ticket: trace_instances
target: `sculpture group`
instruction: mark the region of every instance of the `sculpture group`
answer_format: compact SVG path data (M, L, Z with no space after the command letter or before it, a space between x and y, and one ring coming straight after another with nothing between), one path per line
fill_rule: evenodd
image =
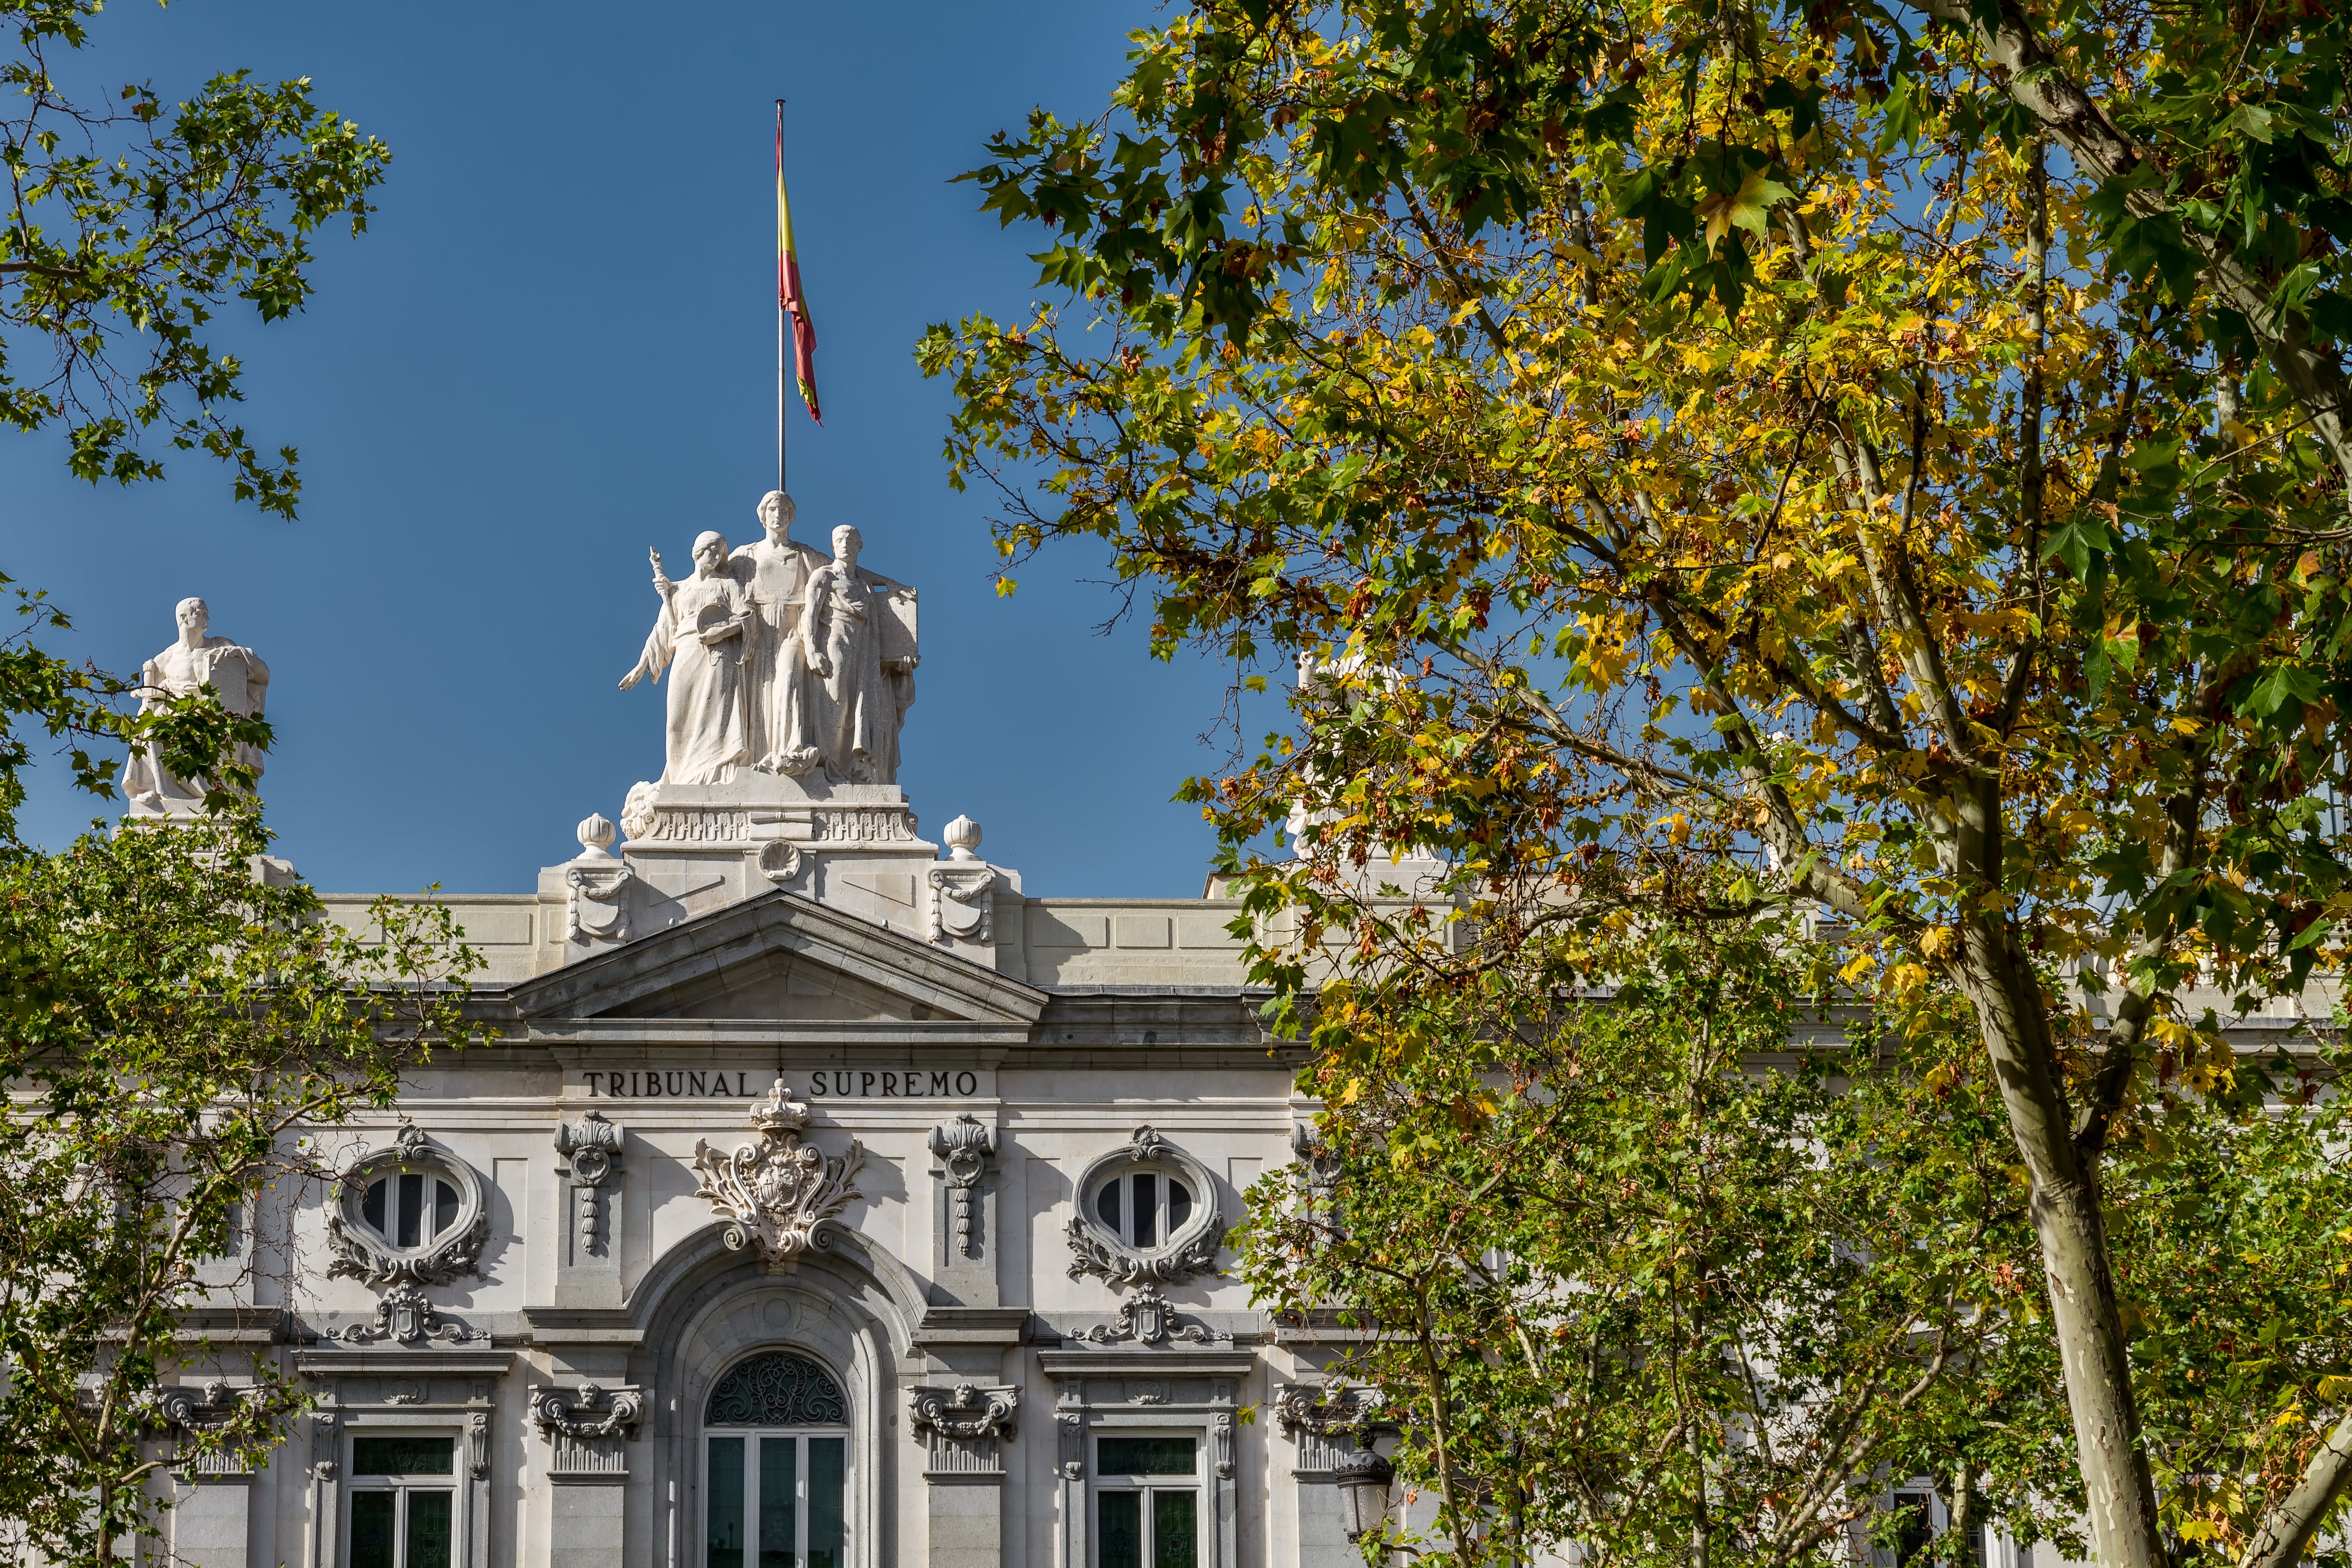
M915 592L857 564L862 538L851 525L833 530L833 557L788 537L795 509L788 495L771 490L758 506L764 538L730 552L723 535L707 531L694 542L694 575L683 583L669 579L658 550L650 552L662 606L636 665L619 683L625 689L670 671L664 784L719 784L742 767L798 779L818 774L831 784L888 784L897 783L899 730L915 693L912 677L919 660Z

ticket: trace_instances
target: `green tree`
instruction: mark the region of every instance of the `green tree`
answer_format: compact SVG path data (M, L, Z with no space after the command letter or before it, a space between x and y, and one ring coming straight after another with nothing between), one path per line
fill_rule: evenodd
M160 479L164 462L141 433L158 429L176 450L201 449L231 467L236 497L291 518L299 500L297 453L289 446L267 460L230 416L246 366L211 345L209 331L220 310L241 300L267 322L299 310L312 290L310 236L339 219L362 233L391 154L346 119L315 108L307 79L263 86L240 70L213 76L193 98L169 104L150 83L123 85L109 102L77 101L52 68L52 53L82 50L103 0L10 0L0 7L0 26L16 34L16 53L0 58L0 83L17 102L0 115L0 162L10 184L0 232L0 419L26 433L60 426L68 438L70 471L89 481Z
M1009 560L1061 539L1101 540L1150 603L1154 647L1324 664L1290 734L1192 793L1221 826L1255 914L1297 913L1259 968L1294 1004L1313 998L1319 1049L1370 1083L1396 1069L1359 1019L1507 968L1576 968L1633 930L1811 905L1852 928L1843 979L1898 1012L1965 1008L2020 1158L2097 1558L2150 1568L2168 1556L2105 1198L2121 1160L2158 1147L2171 1108L2241 1081L2215 1015L2301 991L2340 951L2347 678L2346 438L2347 12L2338 5L1947 3L1535 0L1203 0L1142 34L1108 112L1071 122L1040 111L973 175L1003 219L1045 226L1044 279L1081 302L1088 331L973 319L926 337L921 362L955 384L950 471L1000 484ZM2352 1418L2340 1387L2296 1406L2294 1458L2241 1496L2213 1541L2255 1568L2295 1561L2352 1480ZM1360 895L1380 846L1419 845L1453 866L1449 928L1393 918ZM1303 862L1249 859L1264 831L1301 806L1321 821Z
M12 1099L0 1128L0 1361L9 1374L0 1411L0 1546L12 1563L111 1563L123 1542L155 1531L163 1474L210 1451L269 1448L307 1399L265 1356L236 1357L187 1314L254 1303L253 1267L218 1260L270 1256L263 1207L329 1179L310 1135L363 1109L391 1104L403 1070L467 1039L462 976L477 965L443 906L378 900L365 936L326 921L308 887L261 880L254 868L268 839L250 805L188 824L89 834L55 856L20 849L0 857L0 1072ZM225 1425L161 1436L154 1399L166 1375L227 1367L252 1382Z

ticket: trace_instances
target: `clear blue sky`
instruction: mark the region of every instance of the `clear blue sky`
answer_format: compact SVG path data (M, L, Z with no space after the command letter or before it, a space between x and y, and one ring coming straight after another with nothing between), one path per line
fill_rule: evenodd
M307 500L291 525L235 503L215 464L179 454L163 484L92 489L65 477L61 438L0 436L0 571L51 591L78 624L58 648L125 672L171 639L175 600L205 595L216 632L253 645L270 664L277 745L264 786L281 849L322 890L529 891L538 868L572 856L575 824L661 769L662 695L616 690L655 612L646 548L681 562L702 528L745 541L773 467L772 100L788 97L788 173L819 344L826 428L793 416L793 482L803 539L856 521L872 565L922 590L924 655L902 776L929 836L960 811L983 824L986 857L1021 870L1031 894L1197 896L1212 838L1173 786L1224 753L1199 741L1219 716L1223 672L1150 661L1138 624L1096 634L1116 604L1097 563L1068 555L1027 572L1014 598L995 598L985 499L944 483L945 390L921 379L909 353L924 324L982 309L1004 317L1033 299L1037 238L976 214L974 186L946 183L1038 101L1088 113L1104 101L1143 5L908 0L893 5L344 4L290 0L120 0L100 17L89 61L116 81L143 78L177 98L217 68L313 78L319 98L390 143L395 158L369 235L322 239L314 305L295 321L226 334L252 365L242 418L257 445L301 448ZM27 826L56 845L93 815L48 769Z

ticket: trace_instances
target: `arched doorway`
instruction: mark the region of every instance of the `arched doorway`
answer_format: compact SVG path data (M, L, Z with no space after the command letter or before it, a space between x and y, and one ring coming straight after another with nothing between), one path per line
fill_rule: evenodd
M845 1568L848 1560L849 1405L835 1378L816 1362L790 1351L758 1352L730 1367L715 1384L704 1411L704 1568Z

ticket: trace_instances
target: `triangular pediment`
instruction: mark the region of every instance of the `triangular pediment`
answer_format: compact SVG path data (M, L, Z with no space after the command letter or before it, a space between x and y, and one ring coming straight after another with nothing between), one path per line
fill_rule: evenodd
M822 1022L1033 1024L1044 1011L1045 994L973 962L794 894L777 890L680 923L514 986L507 993L510 1005L533 1024L558 1025L564 1021L689 1019L756 1023Z

